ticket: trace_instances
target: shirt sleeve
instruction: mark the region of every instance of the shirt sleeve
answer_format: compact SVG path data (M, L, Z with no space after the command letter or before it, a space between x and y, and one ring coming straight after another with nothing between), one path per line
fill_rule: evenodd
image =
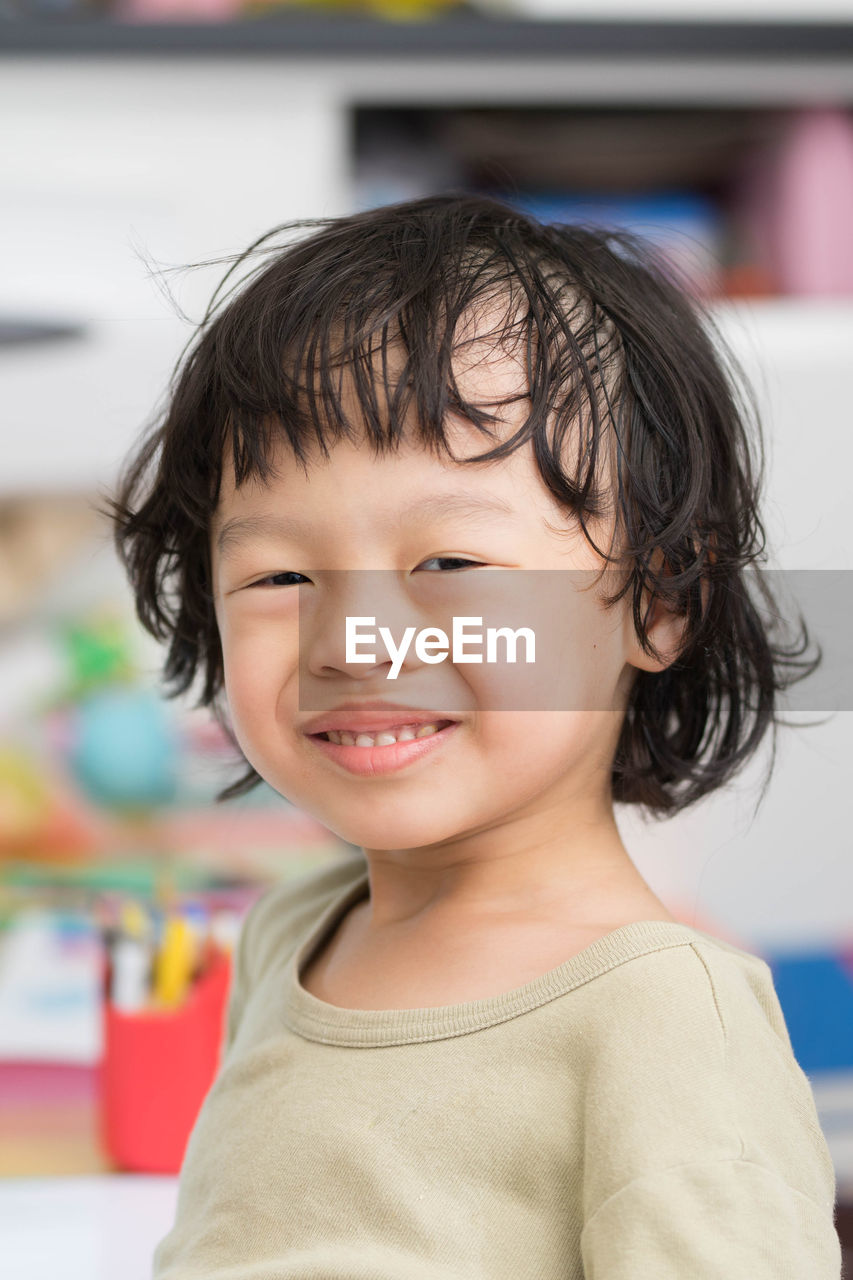
M657 1280L808 1280L840 1280L842 1264L841 1248L832 1213L792 1187L773 1170L749 1160L737 1158L683 1164L637 1177L604 1201L586 1222L580 1239L584 1280L632 1280L653 1276Z

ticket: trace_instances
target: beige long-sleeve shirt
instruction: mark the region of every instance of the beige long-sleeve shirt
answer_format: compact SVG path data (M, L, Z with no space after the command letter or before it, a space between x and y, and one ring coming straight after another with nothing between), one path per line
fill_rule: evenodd
M842 1252L834 1225L835 1175L808 1080L795 1060L768 964L758 957L679 922L640 922L618 928L546 974L500 996L449 1006L380 1011L343 1009L316 998L298 983L305 961L351 904L369 894L366 862L359 855L272 888L251 908L237 950L223 1062L190 1138L181 1174L175 1225L155 1251L154 1280L586 1280L840 1280Z

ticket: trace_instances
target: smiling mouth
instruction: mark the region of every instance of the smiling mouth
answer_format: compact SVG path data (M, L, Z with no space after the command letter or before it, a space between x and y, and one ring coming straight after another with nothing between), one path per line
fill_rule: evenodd
M388 746L433 736L455 722L448 719L441 719L433 722L423 723L404 724L388 729L371 733L341 730L330 730L310 736L333 743L337 745L363 747L363 748Z

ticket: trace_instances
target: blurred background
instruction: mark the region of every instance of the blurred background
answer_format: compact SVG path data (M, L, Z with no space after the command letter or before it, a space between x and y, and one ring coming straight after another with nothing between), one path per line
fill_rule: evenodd
M764 513L773 568L844 577L852 566L850 377L853 333L853 3L516 0L374 0L357 5L242 0L0 0L0 1088L0 1221L18 1280L55 1274L58 1247L65 1277L147 1276L151 1245L168 1227L183 1142L212 1071L227 963L242 913L268 884L357 852L267 788L217 806L214 793L237 775L239 762L207 713L161 694L159 648L141 632L98 505L132 442L163 401L171 371L222 274L221 266L183 267L234 252L286 219L333 215L432 192L461 189L498 194L547 219L623 225L654 239L719 326L756 390L769 449ZM853 748L850 708L823 705L781 733L773 782L756 813L767 750L727 790L667 823L616 815L637 865L677 917L763 956L771 965L798 1060L810 1078L838 1176L840 1235L853 1250L853 868L849 782ZM139 1078L150 1037L162 1035L174 1088ZM210 1059L189 1065L178 1036L205 1023Z

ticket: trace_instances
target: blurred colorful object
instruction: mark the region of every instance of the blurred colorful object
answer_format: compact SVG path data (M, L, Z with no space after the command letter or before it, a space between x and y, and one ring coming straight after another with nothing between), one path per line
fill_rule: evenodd
M699 297L713 296L720 292L722 277L722 227L719 213L711 201L700 195L686 191L615 195L611 193L589 194L523 192L504 196L513 204L544 222L577 223L628 230L655 244L664 259L682 278L690 290Z
M85 622L73 621L60 628L60 639L64 644L70 669L70 684L63 694L65 699L73 699L90 690L112 682L122 682L132 680L135 674L135 667L130 655L130 639L125 621L111 612L102 612Z
M0 746L0 857L38 857L48 853L57 857L76 856L88 852L102 840L105 834L103 821L96 811L87 807L45 764L17 745Z
M72 714L73 735L68 755L68 762L74 778L91 800L111 808L134 811L145 810L168 804L176 794L177 750L174 732L162 698L154 691L142 688L110 688L94 692L81 700Z
M116 0L113 10L115 18L120 21L133 22L151 22L172 21L215 22L226 21L239 16L243 7L239 0Z
M16 914L0 937L0 1060L55 1060L85 1064L95 1061L101 1052L100 987L102 964L102 942L92 923L81 916L31 907Z
M802 109L790 115L777 139L754 153L735 184L736 216L758 264L774 278L780 292L793 296L853 296L853 117L849 111L830 105Z
M22 838L27 839L34 829L41 825L43 815L48 806L48 789L34 762L29 760L22 751L11 746L0 747L0 848L3 842L14 843Z
M220 952L178 1008L170 1011L123 1013L106 1000L103 1009L103 1054L99 1074L101 1141L116 1168L146 1172L178 1173L189 1135L217 1069L222 1041L224 1016L231 971L230 957Z
M59 494L51 496L4 494L0 496L0 626L20 622L37 606L45 587L79 550L97 526L95 514L86 500L74 494ZM0 476L0 490L4 484Z
M251 17L281 10L332 13L373 14L392 20L419 20L458 5L462 0L116 0L113 12L118 20L127 22L194 21L218 22L241 17Z
M785 1017L796 1058L806 1073L843 1070L853 1072L853 945L834 951L812 951L765 957L772 969L774 982Z
M374 15L394 21L420 20L458 6L463 0L245 0L242 11L248 16L282 10L303 10L316 11Z

